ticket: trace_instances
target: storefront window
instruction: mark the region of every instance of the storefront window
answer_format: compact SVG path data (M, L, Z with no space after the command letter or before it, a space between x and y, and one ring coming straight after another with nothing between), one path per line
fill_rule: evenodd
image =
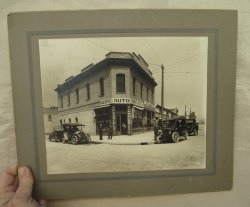
M136 109L135 107L134 112L134 116L132 122L132 127L134 132L138 132L143 130L143 123L142 118L143 114L142 110Z
M102 129L104 134L108 132L109 128L111 125L111 111L110 107L106 107L106 108L97 109L95 110L96 118L96 131L98 135L98 133L99 125L102 124Z

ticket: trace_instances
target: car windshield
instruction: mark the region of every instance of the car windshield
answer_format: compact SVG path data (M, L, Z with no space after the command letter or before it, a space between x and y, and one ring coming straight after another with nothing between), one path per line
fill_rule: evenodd
M175 124L176 120L169 120L165 122L164 121L163 126L165 128L171 128L175 126Z
M83 126L81 125L64 125L64 130L69 131L75 132L76 131L81 131Z

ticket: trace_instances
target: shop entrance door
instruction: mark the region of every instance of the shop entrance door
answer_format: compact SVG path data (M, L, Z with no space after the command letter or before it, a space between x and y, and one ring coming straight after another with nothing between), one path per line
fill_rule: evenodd
M127 133L127 114L118 114L117 117L117 127L116 132L117 130L118 135L126 135Z

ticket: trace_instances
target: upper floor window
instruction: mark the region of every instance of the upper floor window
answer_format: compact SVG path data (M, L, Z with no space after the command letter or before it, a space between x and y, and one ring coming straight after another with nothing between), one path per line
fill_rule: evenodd
M60 96L60 105L62 109L63 107L63 96Z
M140 86L141 91L140 89L141 94L139 95L141 95L141 99L143 99L143 83L141 83L141 88Z
M148 102L149 100L149 89L147 87L146 96Z
M88 84L86 85L87 93L87 100L90 100L90 85Z
M116 77L116 92L119 93L125 93L125 74L117 74Z
M100 97L104 96L104 80L102 77L99 81L100 85Z
M133 78L133 94L135 97L136 93L136 80L137 79Z
M154 103L154 89L152 89L151 93L152 91L151 98L152 103Z
M52 121L52 117L49 113L48 117L48 121Z
M76 92L76 103L79 103L79 89L77 87Z
M70 106L71 102L70 97L70 93L68 93L68 106Z

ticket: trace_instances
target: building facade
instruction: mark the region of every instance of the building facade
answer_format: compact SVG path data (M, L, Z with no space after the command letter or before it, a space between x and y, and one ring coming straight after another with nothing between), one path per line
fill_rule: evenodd
M161 108L161 106L157 104L155 107L155 118L157 119L162 118L164 120L171 118L173 118L178 116L178 108L170 109L166 109L168 108L163 107L163 111L162 116L164 117L161 117L162 106Z
M60 124L58 114L58 107L43 107L44 122L45 134L46 135L47 135L52 132L53 132L55 128L56 128L61 125Z
M114 135L126 134L131 135L134 133L152 129L153 125L155 95L154 91L157 84L154 79L146 61L139 55L132 53L125 53L111 52L106 55L106 58L96 64L92 64L82 69L80 74L67 78L64 83L57 85L56 91L58 95L58 106L59 118L61 123L70 122L80 122L86 126L86 131L92 134L96 134L101 126L104 133L112 128Z

